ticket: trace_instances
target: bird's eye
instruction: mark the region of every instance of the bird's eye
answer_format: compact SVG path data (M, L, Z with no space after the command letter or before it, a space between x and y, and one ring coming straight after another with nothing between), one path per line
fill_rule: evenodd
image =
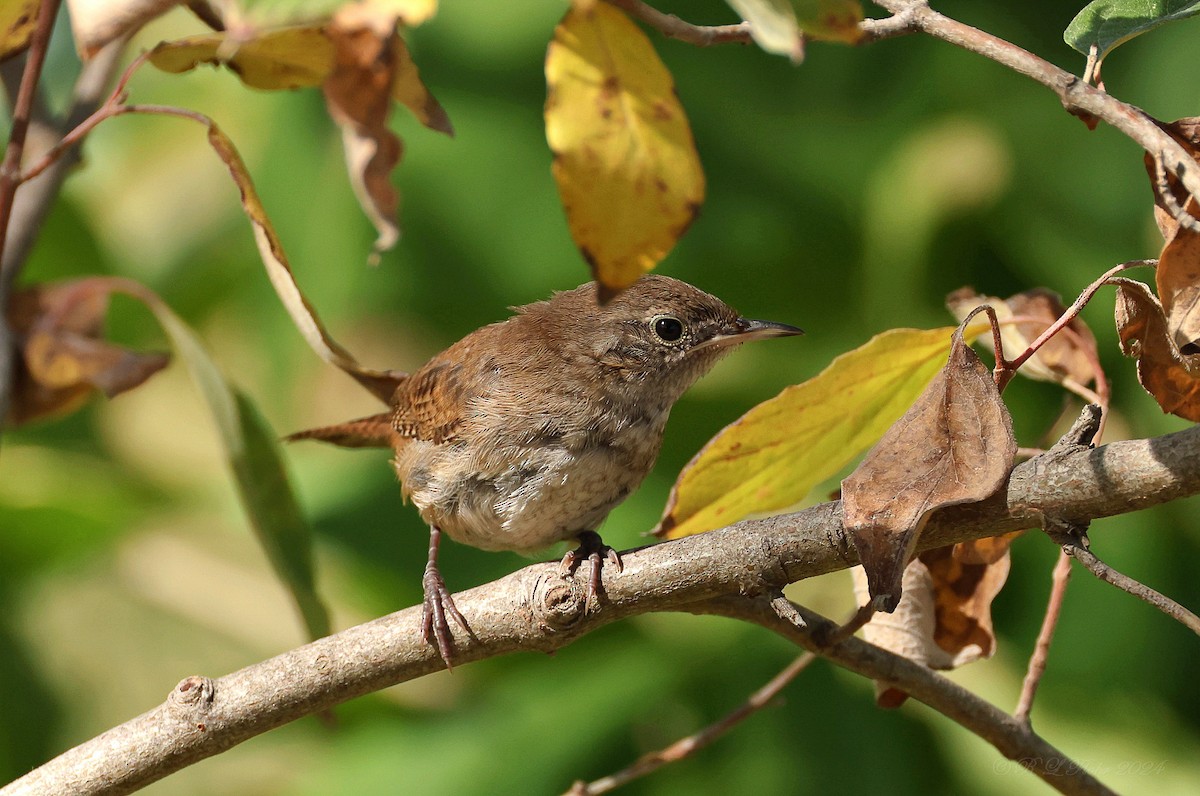
M655 334L662 340L666 342L677 342L682 338L684 331L683 323L679 319L672 316L659 316L652 320L652 326Z

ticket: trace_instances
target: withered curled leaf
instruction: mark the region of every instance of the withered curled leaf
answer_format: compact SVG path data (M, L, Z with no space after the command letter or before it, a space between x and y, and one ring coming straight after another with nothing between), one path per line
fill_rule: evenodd
M110 398L138 386L168 363L167 355L160 353L138 353L103 340L103 327L111 292L103 283L90 278L67 282L34 285L13 294L7 313L21 351L7 423L14 426L75 411L98 390Z
M1016 533L926 551L908 563L902 576L903 596L893 614L875 614L863 630L864 638L874 644L934 669L952 669L993 655L997 646L989 607L1006 581L1010 564L1008 548ZM907 697L907 693L880 683L877 687L877 703L882 707L898 707ZM869 602L867 578L861 566L852 569L858 602Z
M1184 354L1168 332L1167 320L1162 307L1146 285L1132 280L1114 280L1117 285L1115 320L1123 353L1138 360L1137 371L1139 382L1156 399L1163 411L1196 422L1200 422L1200 353Z
M1182 185L1173 175L1161 173L1154 158L1147 153L1145 162L1155 197L1155 216L1165 241L1156 271L1156 288L1166 320L1167 333L1184 355L1200 353L1200 232L1182 224L1176 215L1180 209L1200 222L1200 208L1195 197L1189 197ZM1163 126L1166 131L1196 159L1200 162L1200 118L1186 118Z

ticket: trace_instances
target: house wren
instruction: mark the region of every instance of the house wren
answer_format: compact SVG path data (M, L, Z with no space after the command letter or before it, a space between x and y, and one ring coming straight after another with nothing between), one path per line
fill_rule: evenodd
M583 557L592 560L589 600L597 595L602 551L619 567L617 554L603 545L595 531L606 515L641 483L657 457L669 411L678 398L723 355L744 341L803 333L793 326L743 318L720 300L676 279L650 274L605 303L600 303L595 282L554 295L551 299L517 308L514 316L471 333L398 383L386 413L292 435L289 439L315 439L350 447L391 446L404 498L412 500L431 530L428 562L424 574L423 631L449 665L451 653L450 617L469 632L436 565L440 534L484 550L538 551L565 539L578 538L582 545L562 560L569 573Z

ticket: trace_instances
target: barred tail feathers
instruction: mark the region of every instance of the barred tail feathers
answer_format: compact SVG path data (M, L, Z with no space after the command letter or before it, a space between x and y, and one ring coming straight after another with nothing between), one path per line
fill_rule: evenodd
M375 447L392 448L396 433L393 424L393 413L387 412L337 424L300 431L284 437L285 441L290 442L305 440L315 440L343 447L352 448Z

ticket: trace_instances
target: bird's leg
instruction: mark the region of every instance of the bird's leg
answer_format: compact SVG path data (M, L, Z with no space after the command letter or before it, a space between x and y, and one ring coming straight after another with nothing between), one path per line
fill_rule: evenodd
M587 592L585 609L589 609L599 597L601 589L601 571L603 562L606 561L615 566L618 572L623 571L623 564L617 551L604 543L598 533L589 530L577 534L581 546L565 554L560 565L561 571L566 575L572 574L582 560L586 559L592 564Z
M422 582L424 594L422 616L422 628L426 639L435 644L448 669L451 669L451 650L452 636L447 617L451 618L470 635L471 631L465 619L456 606L437 565L437 555L440 543L441 533L440 528L431 525L428 561L424 571Z

